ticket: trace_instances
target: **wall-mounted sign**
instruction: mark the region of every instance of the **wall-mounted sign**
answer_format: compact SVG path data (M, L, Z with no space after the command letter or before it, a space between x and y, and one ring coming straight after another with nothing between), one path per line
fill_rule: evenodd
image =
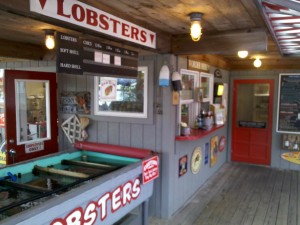
M196 147L198 148L195 148L192 154L191 161L191 171L193 174L197 174L200 170L202 161L202 151L201 147Z
M186 155L185 155L183 156L179 159L179 163L178 172L179 177L183 176L185 173L186 175L187 169L188 156Z
M142 167L143 169L143 184L145 184L159 177L159 160L158 156L155 156L151 158L143 161Z
M117 78L105 77L101 77L100 80L100 88L101 92L100 97L101 101L104 100L104 101L106 100L113 101L117 100Z
M57 58L57 73L62 73L80 75L97 75L116 76L120 75L123 77L137 77L138 69L138 52L123 48L118 47L92 40L82 39L78 37L58 32L56 32Z
M123 48L118 47L111 45L92 40L83 39L80 44L82 45L83 74L90 75L96 75L101 74L114 76L119 75L133 77L137 77L138 69L138 52Z
M25 151L26 153L30 153L44 150L44 142L42 141L43 142L38 142L25 144Z
M152 48L156 49L156 33L127 21L112 15L94 7L88 5L79 1L72 0L64 1L58 0L60 1L42 0L39 1L35 0L30 0L30 11L34 12L69 23L107 35L142 45Z
M277 132L286 133L300 133L300 73L297 74L280 74L279 81L278 104Z
M60 103L60 109L63 113L67 113L74 114L74 113L81 114L90 114L91 100L91 93L89 92L63 92L62 94L61 92Z
M56 37L57 62L57 73L78 74L76 75L81 74L83 73L82 68L82 47L78 37L70 35L57 32Z
M208 164L209 158L209 142L205 143L205 156L204 163L205 165Z
M226 140L225 136L223 136L220 138L219 145L219 151L221 152L225 149L226 145Z
M211 138L210 143L210 167L212 167L216 164L218 157L218 136L215 136Z

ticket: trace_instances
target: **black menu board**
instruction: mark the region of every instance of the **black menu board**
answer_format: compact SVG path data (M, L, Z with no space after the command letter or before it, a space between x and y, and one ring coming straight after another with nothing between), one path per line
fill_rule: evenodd
M277 132L288 133L300 133L300 74L280 74L279 81L278 109L277 128Z
M57 73L63 73L80 75L83 73L82 68L82 49L81 44L78 37L73 36L68 34L57 32L56 35L56 42L57 48L56 46L57 54Z
M81 38L67 34L56 32L57 58L57 73L62 73L80 75L89 75L108 76L137 77L138 69L138 52L95 41Z

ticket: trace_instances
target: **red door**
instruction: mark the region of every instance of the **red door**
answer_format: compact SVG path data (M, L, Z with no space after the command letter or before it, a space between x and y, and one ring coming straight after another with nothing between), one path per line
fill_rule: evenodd
M271 146L272 134L272 114L273 104L274 80L234 80L233 112L232 125L232 160L235 161L258 164L270 165Z
M57 110L56 87L56 74L54 73L35 72L27 71L6 70L4 75L5 105L5 122L6 148L7 154L5 163L10 164L50 154L58 151L58 144L57 139L58 135L57 122Z

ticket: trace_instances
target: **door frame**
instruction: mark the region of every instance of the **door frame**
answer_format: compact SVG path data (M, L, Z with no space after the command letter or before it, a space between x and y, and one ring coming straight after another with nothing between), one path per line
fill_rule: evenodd
M42 156L58 152L58 127L57 120L58 122L57 99L57 88L56 73L42 72L29 71L9 70L5 70L4 80L5 98L5 122L6 144L6 161L7 165ZM50 117L50 123L51 133L50 135L51 139L42 141L44 145L44 150L29 153L25 153L25 144L17 145L16 122L16 112L15 83L16 79L27 80L39 80L43 81L45 80L49 81L49 85ZM18 149L22 154L13 159L10 155L10 149ZM10 139L14 140L13 144ZM15 129L10 129L13 127Z
M234 79L233 82L232 112L231 131L231 161L236 161L241 162L252 163L262 165L270 165L271 163L272 142L273 124L273 118L274 108L273 110L274 102L274 83L275 83L274 79ZM267 160L264 162L247 161L236 159L235 160L233 154L234 150L234 146L235 130L236 123L237 97L237 85L240 84L247 84L245 83L250 83L254 84L261 83L269 83L270 85L269 105L268 118L267 124L268 128L268 138L267 142L269 147L267 153ZM242 128L245 129L260 129L258 128Z

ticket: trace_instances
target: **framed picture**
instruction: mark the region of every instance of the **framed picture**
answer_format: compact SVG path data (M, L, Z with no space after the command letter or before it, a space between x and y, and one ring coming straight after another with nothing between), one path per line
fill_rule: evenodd
M189 156L186 155L182 156L179 160L179 174L178 172L179 177L183 176L187 171L187 167L188 157Z

